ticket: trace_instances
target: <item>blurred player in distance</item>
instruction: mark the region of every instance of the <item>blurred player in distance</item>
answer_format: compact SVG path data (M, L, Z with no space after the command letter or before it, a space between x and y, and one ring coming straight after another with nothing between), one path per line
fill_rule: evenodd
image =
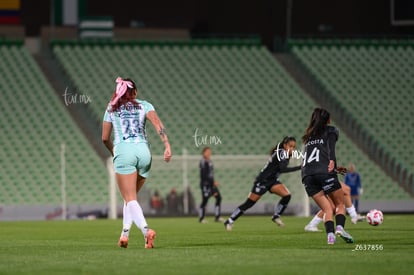
M102 141L113 157L113 162L119 189L124 201L123 214L123 229L118 244L120 247L127 248L130 231L133 221L143 234L145 239L145 248L154 248L155 230L149 229L141 207L137 200L137 194L140 190L149 174L151 163L151 156L145 131L146 120L149 120L153 125L165 146L164 157L165 162L169 162L172 156L169 142L165 129L154 108L149 102L137 99L137 91L136 84L130 79L123 79L119 77L116 80L116 88L105 112L103 120L102 133ZM112 131L114 136L114 141L110 140Z
M291 194L287 188L278 178L281 173L291 172L300 170L302 166L291 167L287 167L291 156L296 147L296 138L289 136L287 136L271 150L271 155L268 161L256 178L246 201L233 211L230 217L224 223L226 230L232 230L233 223L250 208L267 192L273 193L281 197L275 209L274 215L272 217L272 221L280 226L284 226L284 224L280 217L286 209L291 198Z
M352 202L355 206L357 212L359 212L359 202L360 194L361 196L363 191L362 187L361 180L360 176L358 172L356 172L355 165L352 163L350 163L348 172L345 176L344 180L346 185L350 187L350 191Z
M308 196L312 197L316 203L324 213L325 228L327 235L327 243L331 245L335 243L336 239L335 234L340 235L347 243L353 243L353 239L351 235L344 230L346 218L345 213L344 194L335 171L337 167L335 149L339 134L337 129L330 125L330 115L327 110L320 108L315 108L313 112L308 126L302 139L304 146L304 157L302 167L302 181ZM336 226L336 231L334 227L334 212L331 203L332 201L336 210L335 216Z
M217 181L215 181L214 174L214 166L211 157L212 151L210 147L204 147L202 151L202 157L199 164L200 174L200 185L202 196L202 200L199 211L199 222L206 223L205 216L205 209L207 204L210 197L215 197L215 221L217 222L221 221L221 204L222 198L218 186L219 185Z

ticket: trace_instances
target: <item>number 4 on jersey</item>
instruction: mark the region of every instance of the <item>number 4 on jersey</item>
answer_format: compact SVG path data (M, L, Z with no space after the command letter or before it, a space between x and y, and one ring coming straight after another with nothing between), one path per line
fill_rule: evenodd
M319 156L320 150L315 147L312 151L308 159L307 156L307 152L305 152L305 155L303 161L303 165L301 166L305 166L308 163L310 163L314 161L319 162Z

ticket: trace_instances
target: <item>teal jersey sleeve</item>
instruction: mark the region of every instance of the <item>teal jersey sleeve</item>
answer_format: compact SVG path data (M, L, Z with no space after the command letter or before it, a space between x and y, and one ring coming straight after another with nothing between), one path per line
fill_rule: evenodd
M107 109L104 114L103 121L108 122L112 122L112 120L109 112L108 109Z
M155 111L155 110L152 104L146 101L142 100L138 100L139 103L142 104L143 108L144 106L145 114L146 114L150 111Z

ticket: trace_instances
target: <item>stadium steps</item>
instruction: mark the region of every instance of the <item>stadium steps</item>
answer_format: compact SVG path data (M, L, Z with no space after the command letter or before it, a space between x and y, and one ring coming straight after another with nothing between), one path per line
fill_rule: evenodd
M34 54L33 57L39 66L58 97L64 100L62 102L85 136L91 145L104 162L110 156L98 137L101 135L101 123L95 119L86 103L89 99L94 100L93 98L87 98L88 94L87 91L79 91L77 88L67 75L59 64L54 58L49 48L45 48L38 54ZM76 95L76 102L71 102L73 98L72 95ZM81 103L81 96L84 96Z
M373 41L336 41L307 41L291 42L293 48L296 44L298 53L287 54L280 56L280 61L298 82L307 84L301 86L308 90L309 94L332 112L337 119L337 123L345 129L358 146L404 189L414 197L414 171L410 165L399 159L398 155L392 154L390 150L394 150L392 142L384 142L383 136L393 134L388 127L381 127L388 130L379 133L374 131L372 125L377 124L377 114L381 114L382 110L376 109L362 120L357 118L354 112L349 108L349 103L345 104L341 100L341 95L335 93L340 88L348 93L347 97L357 97L362 98L362 104L356 103L355 107L365 108L362 112L372 111L367 107L371 104L370 97L363 97L365 91L357 91L357 86L348 83L344 83L342 78L346 78L350 82L359 84L364 89L369 89L365 80L355 78L356 75L349 74L349 70L323 63L333 61L322 57L326 51L338 49L338 59L343 55L347 62L354 62L353 67L356 71L361 67L366 66L368 62L361 62L351 56L357 55L359 51L367 53L367 48L377 54L381 51L382 44L378 41L373 48ZM300 45L306 48L312 47L318 54L314 53L305 55L301 53ZM371 62L371 66L381 66L376 68L377 72L381 72L381 67L389 66L379 61ZM333 79L339 75L335 70L340 70L341 78ZM380 94L377 96L386 98L389 94ZM375 60L385 59L380 54ZM386 46L392 46L394 42L390 41ZM394 47L401 47L396 41ZM332 87L337 83L342 87ZM326 81L331 77L332 82ZM346 57L347 52L352 55ZM409 42L407 46L413 46ZM369 56L363 58L369 60ZM386 74L382 78L387 79ZM391 102L396 101L394 97ZM393 88L398 90L398 86Z
M378 158L378 148L372 144L372 140L366 130L349 111L345 109L343 105L339 102L337 98L326 92L324 87L318 82L312 74L310 74L296 58L290 54L276 54L277 59L309 95L323 107L327 108L335 118L335 122L349 135L357 147L358 146L373 161L378 165L399 185L412 195L411 189L407 188L407 184L402 184L400 173L396 175L396 171L387 164L381 161L382 158ZM382 151L379 155L383 155Z
M0 205L5 206L52 205L60 205L61 201L60 182L60 146L63 142L66 146L67 203L73 205L101 203L106 203L108 197L107 176L105 167L77 126L68 114L62 103L62 99L57 96L50 85L37 64L26 48L18 44L0 44L0 89L2 96L0 107L3 116L0 134L4 156L0 161L2 169L0 180Z

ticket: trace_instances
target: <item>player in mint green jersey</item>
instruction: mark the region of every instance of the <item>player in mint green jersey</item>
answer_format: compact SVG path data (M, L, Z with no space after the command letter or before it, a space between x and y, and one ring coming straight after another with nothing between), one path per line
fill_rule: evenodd
M149 120L153 125L165 146L164 157L165 162L169 162L172 156L169 142L165 129L154 108L149 102L136 99L137 95L137 90L136 85L131 79L116 78L116 89L106 110L103 121L102 134L102 141L113 156L113 162L119 189L124 200L123 219L123 229L118 244L121 247L126 248L128 245L129 234L133 221L143 234L145 239L145 248L153 248L156 234L154 230L148 228L142 209L137 200L137 194L145 182L145 179L149 176L149 172L151 165L151 155L145 131L146 120ZM111 138L112 131L114 135L113 142Z

